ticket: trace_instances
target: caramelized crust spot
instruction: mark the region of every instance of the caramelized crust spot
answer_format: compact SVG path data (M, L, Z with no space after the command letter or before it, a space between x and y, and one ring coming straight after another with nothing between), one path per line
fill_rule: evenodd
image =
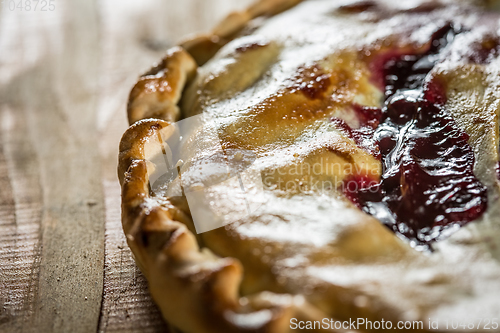
M245 113L245 117L238 118L222 127L221 137L228 147L262 151L266 145L270 145L274 143L290 143L316 126L331 116L337 116L353 104L362 96L361 102L370 105L378 105L381 96L379 91L369 82L370 75L367 66L357 58L357 54L347 52L347 53L333 56L309 67L301 67L297 69L297 74L290 78L286 86L261 102L245 110L239 111Z

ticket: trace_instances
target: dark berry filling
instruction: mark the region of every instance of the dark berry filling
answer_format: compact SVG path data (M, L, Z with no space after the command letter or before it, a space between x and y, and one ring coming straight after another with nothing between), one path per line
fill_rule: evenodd
M334 117L330 120L336 125L336 127L343 131L346 136L354 140L355 143L360 147L364 149L378 159L381 158L377 144L373 139L374 134L376 129L379 124L382 113L381 109L373 107L367 107L354 104L352 107L355 112L360 123L359 128L353 129L342 119Z
M345 185L345 193L349 199L364 211L376 217L395 232L404 236L420 245L428 244L445 236L456 228L476 219L483 214L487 206L487 190L473 174L474 154L468 143L468 135L459 128L444 107L446 99L443 87L437 82L429 81L428 75L438 60L440 51L453 40L458 31L449 25L435 32L427 52L420 54L395 55L387 59L380 70L383 75L386 99L380 119L380 123L373 134L374 140L378 143L383 169L381 181L375 184L364 177L357 176L346 180L346 184L354 182L358 185L355 192Z

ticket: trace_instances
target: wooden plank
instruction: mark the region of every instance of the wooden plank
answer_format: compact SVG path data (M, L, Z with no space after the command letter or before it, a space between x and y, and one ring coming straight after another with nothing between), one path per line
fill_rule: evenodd
M100 310L103 281L104 251L104 228L103 195L100 183L100 161L98 147L97 132L95 126L99 52L99 26L96 0L64 1L64 8L57 8L66 14L62 23L62 47L59 52L52 53L46 63L45 75L38 76L42 81L31 80L24 92L24 98L47 82L52 82L52 91L38 101L27 107L35 137L45 138L34 143L40 154L45 207L42 223L43 233L41 266L35 327L40 331L65 332L89 332L97 329Z
M16 12L17 20L12 23L17 25L10 35L2 35L3 38L17 39L19 61L28 60L32 51L38 57L32 66L25 62L24 68L11 79L4 96L16 115L23 115L29 131L26 137L38 157L44 207L41 223L42 232L39 280L36 297L33 303L33 324L24 330L50 332L85 332L97 330L103 283L104 231L103 198L100 183L100 163L95 125L98 52L88 52L98 48L99 40L96 2L81 0L57 4L56 11L37 16ZM56 20L49 22L45 14L51 15ZM22 24L27 23L32 30L27 31Z
M0 241L2 245L0 248L0 264L2 268L0 271L0 288L2 292L0 296L0 300L3 305L0 314L0 328L4 327L8 324L10 328L14 326L13 322L16 316L16 307L13 303L10 295L16 292L18 286L13 286L15 277L13 277L13 267L15 252L10 249L16 248L15 243L15 206L7 159L5 155L5 145L3 136L0 136L0 204Z
M25 331L32 322L33 305L37 293L40 258L40 228L42 205L41 187L39 182L38 163L37 156L28 140L29 134L28 129L22 115L16 114L9 108L3 107L0 114L2 134L0 140L0 201L0 258L2 294L1 294L3 307L0 316L0 329L5 326L10 327L10 331Z

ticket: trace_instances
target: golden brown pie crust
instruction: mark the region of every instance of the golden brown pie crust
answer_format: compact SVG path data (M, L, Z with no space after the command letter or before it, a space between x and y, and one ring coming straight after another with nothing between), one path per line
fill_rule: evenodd
M218 96L230 98L253 84L276 60L282 46L266 40L238 47L245 50L237 57L237 65L226 70L237 74L224 77L225 71L210 80L205 79L216 67L210 63L196 71L255 17L273 15L293 6L300 1L269 1L261 0L244 12L232 14L208 35L193 38L170 50L160 64L142 77L131 92L128 109L129 121L132 125L124 134L120 146L118 173L122 187L122 219L124 231L137 263L148 280L151 293L166 319L186 333L223 332L292 332L290 318L311 322L337 316L342 320L353 314L374 320L382 317L388 320L422 318L423 314L438 315L448 308L456 311L455 296L449 298L450 288L475 293L474 285L482 283L484 288L498 288L499 270L495 267L479 277L452 261L439 267L444 254L461 253L460 245L471 251L468 260L475 263L470 269L481 269L500 260L499 251L492 248L498 244L498 224L488 221L473 226L450 241L443 244L443 253L431 258L414 251L371 217L359 212L340 198L336 207L339 216L348 219L345 227L333 243L308 254L319 275L332 260L339 262L337 275L361 273L341 263L346 260L365 267L370 273L372 260L386 270L388 275L395 274L409 261L416 267L411 272L424 272L415 279L405 275L399 285L360 288L342 287L340 275L332 289L325 280L314 285L313 296L302 294L300 287L284 287L279 279L285 276L272 271L248 255L249 247L264 251L263 245L242 237L228 237L240 226L221 228L202 235L196 235L186 201L181 199L151 196L147 171L152 169L151 157L161 152L160 140L169 122L179 120L180 108L184 117L199 114ZM491 172L491 163L498 160L498 103L495 83L490 82L492 66L472 68L452 63L444 63L434 74L453 83L449 105L450 111L464 130L473 134L471 143L479 160L475 170L494 196L498 196L498 182ZM324 61L323 67L334 64L329 78L333 84L320 93L338 95L337 99L324 104L321 99L312 100L289 89L280 93L281 103L274 108L268 100L261 101L261 105L271 105L272 114L252 113L252 121L275 123L300 129L325 116L321 110L328 108L341 108L359 96L369 96L361 103L373 105L379 96L363 73L368 70L355 54L344 52ZM225 128L221 135L225 147L257 150L270 145L281 137L282 132L253 133L257 140L236 133L250 133L252 125L247 120ZM369 155L340 135L323 144L336 154L327 163L339 163L343 156L349 156L349 162L365 172L380 173L379 166ZM476 90L481 90L468 99L472 109L482 108L475 121L460 106L463 96L453 94L461 90ZM314 163L326 155L324 150L318 148L298 157L302 163ZM484 291L478 299L494 309L500 309L500 304L485 297ZM269 242L273 255L285 243ZM472 246L482 242L487 250L483 252ZM302 280L290 278L285 284L300 284ZM378 287L387 298L382 300L376 297ZM307 75L316 68L312 66L303 69ZM473 87L462 84L465 75ZM204 97L196 95L199 89L205 90ZM423 309L421 314L408 313L416 309ZM399 296L389 295L392 287ZM424 292L434 293L421 300ZM380 44L379 49L393 46ZM243 267L256 268L244 272ZM493 216L499 207L492 207ZM298 272L305 272L299 265Z

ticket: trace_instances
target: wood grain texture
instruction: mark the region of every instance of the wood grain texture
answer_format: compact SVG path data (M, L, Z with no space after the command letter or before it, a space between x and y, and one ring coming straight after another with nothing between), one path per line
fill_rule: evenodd
M0 332L169 332L168 327L150 297L145 279L136 266L121 230L120 205L120 191L116 175L117 151L120 138L126 128L125 105L128 93L139 74L160 58L167 48L189 33L207 30L230 11L247 6L252 1L210 0L186 0L181 2L170 0L66 0L58 0L54 11L10 11L6 6L0 9L0 299Z
M40 228L42 211L40 178L37 163L37 157L32 146L23 138L28 132L26 124L14 116L10 108L5 108L1 118L2 130L0 157L0 194L1 198L0 215L0 264L2 268L0 275L3 308L0 317L0 323L11 321L17 330L23 330L30 325L30 318L28 314L32 313L38 285L40 262Z

